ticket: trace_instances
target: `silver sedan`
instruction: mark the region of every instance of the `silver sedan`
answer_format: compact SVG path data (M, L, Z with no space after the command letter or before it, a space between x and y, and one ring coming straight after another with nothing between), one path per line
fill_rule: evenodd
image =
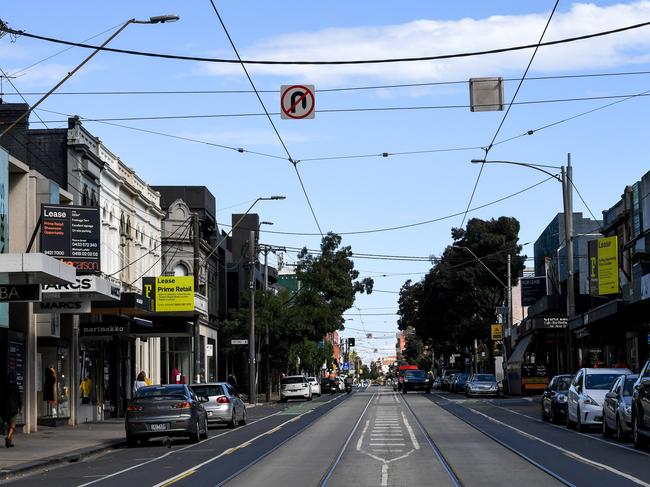
M198 395L196 396L207 397L208 401L203 404L207 414L208 423L222 423L234 428L237 424L241 425L245 425L247 421L247 415L245 403L241 399L238 393L229 383L223 382L194 384L189 387Z
M614 435L616 436L617 441L621 442L630 436L632 431L631 412L633 385L639 376L635 374L629 374L618 377L605 397L603 404L603 435L607 437Z

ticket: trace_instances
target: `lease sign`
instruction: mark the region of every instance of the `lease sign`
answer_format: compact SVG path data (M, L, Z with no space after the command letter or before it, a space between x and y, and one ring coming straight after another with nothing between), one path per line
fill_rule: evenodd
M598 294L601 295L619 294L618 250L618 240L616 235L612 237L600 238L597 242L597 261L598 283Z

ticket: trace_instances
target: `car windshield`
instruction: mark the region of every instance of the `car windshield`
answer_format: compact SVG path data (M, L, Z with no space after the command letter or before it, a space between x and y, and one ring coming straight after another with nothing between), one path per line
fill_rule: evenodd
M173 386L163 386L147 387L143 387L137 390L136 396L137 398L156 397L170 396L173 397L185 397L185 391L184 387L175 385Z
M209 397L225 395L224 388L220 385L201 385L191 386L191 388L195 393L196 395L201 396L207 396Z
M426 377L426 373L424 371L420 370L409 370L405 372L405 376L409 378L424 378Z
M283 384L294 384L305 383L306 381L304 377L286 377L281 380L282 385Z
M562 377L557 380L556 386L556 390L563 390L565 391L569 389L571 384L571 377Z
M609 390L615 381L621 374L609 374L605 373L603 374L588 374L586 377L586 389L591 390Z
M308 377L307 380L310 382L315 383L317 382L316 378L312 377Z
M476 374L473 379L474 381L483 382L495 382L496 380L494 375L488 374Z
M633 386L637 379L637 377L633 377L635 378L629 378L625 380L623 391L623 396L632 396L633 394Z

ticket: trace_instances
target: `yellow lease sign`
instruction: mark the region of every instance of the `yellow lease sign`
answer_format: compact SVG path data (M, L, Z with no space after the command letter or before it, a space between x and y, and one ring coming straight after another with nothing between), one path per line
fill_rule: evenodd
M499 341L503 339L503 326L500 324L492 324L491 327L491 339L494 341Z
M195 307L194 288L194 280L193 276L162 276L156 277L155 288L155 311L160 312L177 312L194 311Z
M618 252L618 243L617 236L598 239L597 257L598 279L598 295L618 294L619 292Z

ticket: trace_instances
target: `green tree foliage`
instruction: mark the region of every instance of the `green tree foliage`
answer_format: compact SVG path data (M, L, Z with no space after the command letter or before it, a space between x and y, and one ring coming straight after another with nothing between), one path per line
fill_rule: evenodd
M507 255L512 254L512 273L514 285L524 266L525 256L520 255L522 248L518 243L520 224L515 218L501 217L489 220L470 219L465 229L454 228L451 233L453 244L446 248L441 258L420 282L407 281L400 290L398 326L402 329L412 326L422 341L432 344L437 351L451 353L464 345L468 345L475 339L488 339L489 326L496 319L495 308L504 302L505 288L466 249L454 247L466 247L472 250L504 284L507 274Z

